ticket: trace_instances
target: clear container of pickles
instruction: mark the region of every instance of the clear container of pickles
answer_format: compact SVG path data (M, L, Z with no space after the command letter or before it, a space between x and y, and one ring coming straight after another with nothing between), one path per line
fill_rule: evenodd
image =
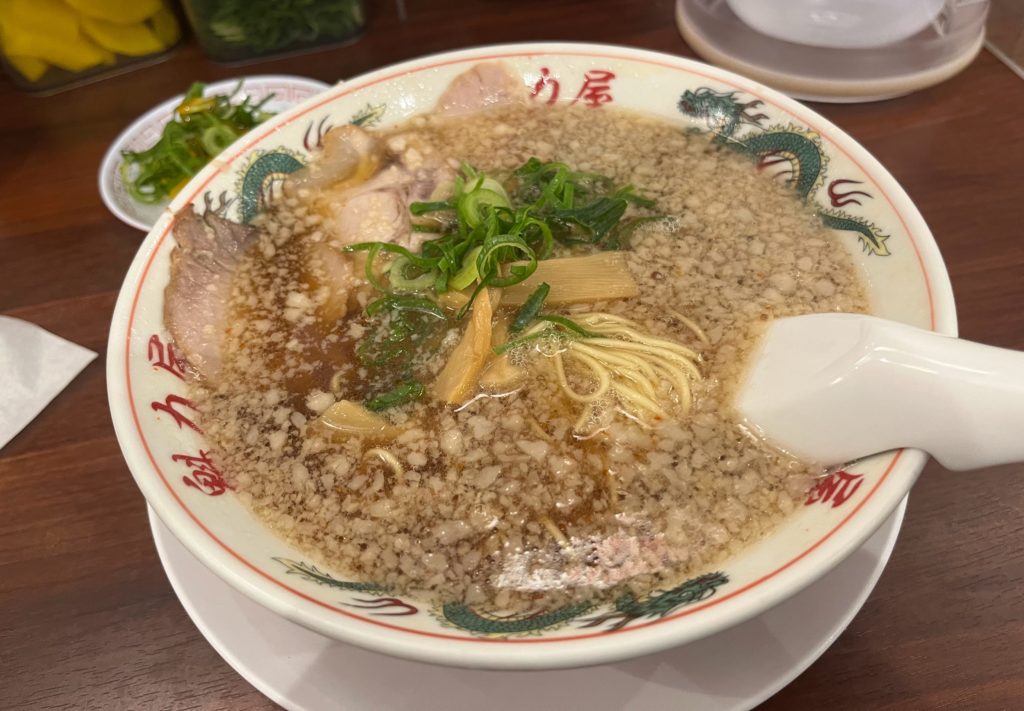
M234 63L275 55L306 51L328 46L335 46L353 41L362 33L365 25L365 14L362 0L183 0L183 5L197 39L206 54L216 61Z
M50 93L162 58L181 38L180 22L166 0L0 0L0 63L18 86L30 92Z

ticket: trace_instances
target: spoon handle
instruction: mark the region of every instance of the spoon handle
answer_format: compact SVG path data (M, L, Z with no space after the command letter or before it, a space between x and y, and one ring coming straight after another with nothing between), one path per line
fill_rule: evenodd
M893 350L883 349L878 352L880 366L898 386L905 381L906 398L916 398L916 402L908 407L916 425L912 445L927 451L948 469L961 470L1024 461L1024 353L985 345L907 327L898 327L891 330Z
M838 463L899 447L923 448L949 469L960 470L1024 461L1024 353L966 341L874 317L846 314L826 314L780 320L769 329L761 354L751 371L762 370L761 380L775 380L761 393L747 387L737 405L753 427L795 454L826 463ZM775 406L758 405L767 398L778 398ZM753 409L746 407L743 400L755 400ZM779 363L789 353L790 364Z

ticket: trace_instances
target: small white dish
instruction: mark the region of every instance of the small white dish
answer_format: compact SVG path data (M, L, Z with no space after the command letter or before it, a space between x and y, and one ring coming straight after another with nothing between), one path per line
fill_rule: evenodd
M232 668L271 700L289 710L433 708L455 711L485 708L495 711L541 708L731 710L750 709L771 697L803 672L834 643L863 605L884 570L898 536L906 506L906 498L886 521L857 551L823 578L764 614L718 634L681 647L613 665L557 671L509 672L454 669L387 657L324 637L277 615L236 591L194 557L149 510L152 532L166 575L188 614L203 635Z
M153 145L173 115L173 111L184 98L182 94L165 101L145 113L120 133L108 149L101 163L98 178L100 194L107 207L120 221L148 233L171 201L166 200L156 204L140 203L131 197L121 180L122 150L142 150ZM219 81L207 84L206 94L229 93L243 80L239 99L247 95L257 101L272 93L275 97L265 106L270 112L279 113L327 89L331 85L318 80L286 75L263 75Z

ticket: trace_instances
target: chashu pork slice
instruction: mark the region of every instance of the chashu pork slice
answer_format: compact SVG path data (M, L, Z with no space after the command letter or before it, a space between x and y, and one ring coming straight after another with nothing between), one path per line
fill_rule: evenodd
M325 150L309 167L310 174L340 176L334 184L313 193L313 204L322 217L331 244L338 247L359 242L392 242L416 251L425 238L423 234L412 231L409 206L412 202L431 199L437 189L452 183L456 173L441 154L413 131L393 137L387 147L375 136L368 140L366 131L353 125L330 130L324 137ZM361 160L349 158L343 159L346 165L340 170L332 165L337 156L345 157L354 155L373 156ZM365 170L367 165L374 166L372 171Z
M448 116L460 116L472 114L492 107L521 101L526 98L526 90L521 78L510 71L505 65L495 62L484 62L476 65L454 78L440 98L434 110L437 114Z
M391 136L386 146L380 138L358 126L344 125L331 129L324 137L322 150L310 166L290 179L292 189L317 188L315 202L335 245L377 241L395 243L416 252L428 235L411 230L409 206L412 202L431 200L455 179L455 171L445 156L414 129ZM453 79L438 101L433 113L449 117L465 116L496 106L525 101L526 91L521 79L501 63L486 62L475 65Z
M257 230L251 226L234 223L210 212L200 216L189 207L176 216L173 232L177 244L171 255L171 277L164 296L164 321L178 350L198 376L210 383L217 382L222 364L222 344L228 328L229 308L233 277L245 254L258 238Z

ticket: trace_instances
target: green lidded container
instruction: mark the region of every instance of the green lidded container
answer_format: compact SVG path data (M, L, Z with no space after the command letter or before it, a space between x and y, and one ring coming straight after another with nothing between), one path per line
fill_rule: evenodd
M222 62L239 62L274 55L345 43L357 38L365 26L365 15L362 0L183 0L184 8L202 49L213 59Z

